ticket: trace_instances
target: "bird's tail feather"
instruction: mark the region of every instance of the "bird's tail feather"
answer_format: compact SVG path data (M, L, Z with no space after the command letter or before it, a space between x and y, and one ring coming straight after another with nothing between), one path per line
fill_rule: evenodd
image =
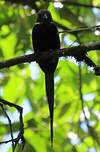
M53 146L53 119L54 105L54 73L49 73L51 72L45 74L45 80L46 90L46 94L48 102L50 115L50 125L51 139L50 137L51 143L52 148Z

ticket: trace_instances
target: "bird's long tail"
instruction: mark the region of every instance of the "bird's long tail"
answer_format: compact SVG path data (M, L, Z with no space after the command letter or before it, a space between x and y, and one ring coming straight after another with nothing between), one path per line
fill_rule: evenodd
M51 139L50 137L51 143L52 148L53 146L53 120L54 106L54 73L52 72L48 72L50 73L45 73L45 82L46 88L45 86L46 90L46 94L48 102L50 115L50 127Z

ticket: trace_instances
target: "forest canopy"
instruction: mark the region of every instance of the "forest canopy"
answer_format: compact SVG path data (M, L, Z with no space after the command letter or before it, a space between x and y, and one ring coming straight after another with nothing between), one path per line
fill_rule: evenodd
M0 63L9 59L30 54L34 52L32 45L32 29L35 24L37 12L41 9L48 9L51 13L54 21L58 28L61 44L61 48L71 48L71 47L92 45L100 42L100 0L60 0L62 1L36 0L1 0L0 3ZM58 65L55 74L55 95L54 118L54 143L53 152L99 152L100 148L100 77L95 75L93 68L89 66L84 62L79 62L73 57L60 57ZM20 64L7 68L0 69L0 98L21 106L23 109L24 130L25 144L23 152L50 152L51 150L50 144L49 117L49 113L44 84L44 75L35 61L30 63ZM4 111L1 106L0 111L0 143L11 139L11 136L9 126L5 111L7 112L12 122L14 138L18 135L19 127L20 127L19 114L15 108L6 106ZM100 66L100 53L99 49L95 49L88 52L87 55L96 65ZM0 145L0 151L8 152L12 151L12 143L8 142ZM21 147L21 142L17 147L16 151L20 151Z

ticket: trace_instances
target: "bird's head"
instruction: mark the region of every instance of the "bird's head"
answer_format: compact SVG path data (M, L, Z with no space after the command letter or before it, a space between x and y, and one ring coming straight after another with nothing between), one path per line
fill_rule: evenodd
M40 23L48 22L52 22L52 18L51 13L47 10L45 9L43 9L39 11L37 15L37 22Z

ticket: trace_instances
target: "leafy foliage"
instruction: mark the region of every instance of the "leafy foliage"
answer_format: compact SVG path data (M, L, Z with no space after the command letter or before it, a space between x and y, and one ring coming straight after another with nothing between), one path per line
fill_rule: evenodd
M77 62L73 59L68 58L68 59L61 58L57 69L55 75L55 102L54 125L54 149L51 151L58 152L69 152L73 151L84 152L90 152L93 150L99 152L100 148L100 104L99 106L100 98L100 78L94 75L92 70L83 63L82 62L81 69L81 74L79 71L79 67ZM72 45L85 44L88 42L95 42L100 41L100 31L95 29L74 33L67 33L64 29L71 29L75 30L84 27L88 27L93 26L99 24L100 16L100 9L95 8L91 8L81 7L73 5L67 5L67 2L63 3L59 3L59 8L57 2L41 1L36 0L25 4L20 0L18 1L2 0L0 2L0 61L1 61L32 52L31 34L32 28L35 22L36 11L42 8L48 8L51 12L54 20L57 24L60 31L64 30L63 33L60 33L61 43L62 47L69 47ZM35 62L30 64L24 64L12 67L8 69L4 69L0 71L0 96L6 100L13 102L22 106L24 110L25 137L26 141L24 152L28 151L37 152L50 152L51 150L49 139L50 138L48 123L49 125L49 114L47 102L45 96L44 80L44 76ZM7 140L9 133L9 124L5 119L4 114L0 110L0 141L2 141L6 138ZM18 121L16 111L9 109L9 112L12 117L14 116L13 129L15 133L18 131ZM99 66L100 63L100 53L95 51L88 54ZM82 107L82 102L80 96L80 74L82 79L82 93L84 108L85 113L89 123L89 127L87 126ZM90 5L96 5L100 6L99 0L77 0L77 3L82 3ZM2 145L0 151L11 151L10 147L2 150ZM21 149L19 144L18 151Z

